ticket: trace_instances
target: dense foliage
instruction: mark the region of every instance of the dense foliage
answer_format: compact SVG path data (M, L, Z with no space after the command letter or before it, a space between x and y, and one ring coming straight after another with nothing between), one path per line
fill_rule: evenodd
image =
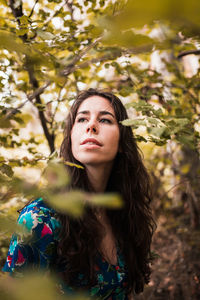
M199 0L162 0L162 6L159 0L144 1L122 0L118 1L102 0L35 0L35 2L26 0L0 0L0 65L0 94L1 98L0 125L0 177L1 183L0 194L1 254L5 257L8 238L13 230L16 207L22 206L22 200L39 195L48 193L49 199L58 202L61 208L76 214L81 213L83 195L77 194L65 195L69 200L67 205L62 203L63 195L57 193L68 181L65 171L59 163L57 152L61 142L65 118L70 103L80 90L90 87L105 88L119 95L127 107L130 118L123 122L124 126L131 125L145 155L155 188L155 213L161 208L168 209L172 207L188 209L189 223L194 230L198 230L200 221L198 181L200 171L199 154L200 130L200 89L199 78L200 4ZM120 205L120 199L114 196L110 200L109 205ZM101 197L95 200L97 204L105 203L105 199ZM195 68L191 66L191 57L196 64ZM43 172L47 164L48 168Z

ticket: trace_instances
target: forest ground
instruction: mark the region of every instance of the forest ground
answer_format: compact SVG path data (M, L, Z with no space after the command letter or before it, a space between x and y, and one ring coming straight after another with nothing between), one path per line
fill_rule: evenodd
M184 213L182 210L171 210L164 215L160 215L157 220L157 229L154 235L152 250L159 256L154 261L152 267L152 272L151 281L142 294L135 297L135 300L200 300L200 230L191 229L189 215Z

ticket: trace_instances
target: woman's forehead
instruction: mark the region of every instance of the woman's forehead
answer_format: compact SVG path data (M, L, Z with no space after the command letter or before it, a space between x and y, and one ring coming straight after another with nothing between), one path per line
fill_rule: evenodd
M85 99L81 104L78 109L77 113L81 111L86 111L84 110L91 112L100 111L105 110L114 113L114 109L113 109L112 105L109 100L105 98L100 96L95 95Z

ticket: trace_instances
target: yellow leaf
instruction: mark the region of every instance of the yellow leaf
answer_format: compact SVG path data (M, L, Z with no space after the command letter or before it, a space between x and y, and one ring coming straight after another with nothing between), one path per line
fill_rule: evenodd
M1 30L0 33L0 39L1 43L0 44L0 48L5 49L7 49L9 51L13 51L21 53L28 53L28 47L24 45L22 41L15 35L11 33L7 32Z
M112 194L106 193L108 194L98 194L92 195L90 199L89 198L89 203L91 203L93 205L102 206L110 208L121 208L123 206L123 202L121 197L117 194Z
M69 165L69 166L79 168L84 169L84 167L80 165L70 162L66 161L65 163L64 161L64 164Z
M68 185L69 181L69 177L67 173L66 169L62 163L57 163L51 162L47 167L44 172L43 175L44 179L47 181L47 185L48 189L55 189L65 187Z
M52 194L47 191L46 196L47 194L47 202L54 208L62 213L65 213L70 214L76 217L78 217L82 215L86 201L85 202L85 197L84 193L77 191L64 192L59 194Z

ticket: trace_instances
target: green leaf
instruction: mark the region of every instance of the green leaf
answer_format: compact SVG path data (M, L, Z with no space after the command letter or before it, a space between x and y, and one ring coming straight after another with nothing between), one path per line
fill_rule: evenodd
M128 126L132 126L136 128L140 126L144 126L146 125L146 121L143 119L127 119L121 122L123 124L121 125Z
M1 164L0 166L0 170L4 175L5 173L8 177L12 177L14 173L12 169L9 165L5 164Z
M17 30L16 31L17 36L23 36L23 35L28 33L29 31L29 29L27 28L21 28Z
M51 161L46 168L43 173L44 180L45 179L48 183L48 188L51 189L56 189L60 188L65 187L68 185L69 181L69 177L67 173L67 171L63 163L60 162L58 163Z
M136 49L142 46L148 47L147 50L149 51L153 46L153 40L147 36L140 34L135 34L131 31L122 32L113 30L108 35L103 38L102 43L112 46L114 45L129 48L136 48ZM141 48L141 52L143 52L145 49L146 48Z
M135 139L139 142L143 142L147 143L148 142L147 139L146 140L143 136L139 135L135 135Z
M10 300L18 299L23 300L27 299L27 295L29 295L29 300L33 300L39 298L39 299L48 300L55 300L53 299L61 300L62 297L59 295L57 282L55 278L54 277L47 274L46 273L44 277L44 272L40 271L36 267L31 269L25 272L24 271L22 276L22 272L16 271L15 274L17 284L14 284L14 282L10 285L13 287L9 289L6 287L6 278L2 280L1 290L5 290L5 294L9 297L4 300L12 299ZM5 284L4 282L3 280L5 280ZM34 270L35 272L32 271ZM37 296L40 295L39 297Z
M5 161L5 158L2 156L0 156L0 163Z
M146 118L150 124L156 125L156 126L161 123L161 121L155 118L150 117L146 117Z
M182 133L178 133L176 136L176 138L181 144L186 145L191 148L193 149L195 148L194 137L193 135L190 135Z
M11 121L10 123L10 119L8 119L0 115L0 128L11 128L12 126Z
M127 87L124 87L119 90L119 94L124 97L126 97L130 95L133 91L133 87L125 86Z
M117 194L112 194L106 193L108 194L99 194L92 195L89 201L90 204L100 206L111 208L121 208L123 206L123 202L121 197Z
M135 110L141 112L154 111L154 109L152 105L143 100L139 100L138 102L134 102L128 103L124 106L127 108L133 107Z
M44 40L51 40L55 37L52 33L45 31L44 31L40 29L37 30L37 35L43 39Z
M29 20L28 16L22 15L24 16L19 17L19 20L21 25L25 25L29 24Z
M147 127L147 129L148 133L149 133L159 138L162 136L166 129L166 127Z
M7 6L7 1L5 0L0 0L0 3L3 5Z
M29 51L27 46L26 46L22 43L21 39L20 39L15 35L11 33L7 32L1 30L0 33L0 42L1 40L0 47L2 49L7 49L9 51L14 51L20 53L28 54Z
M14 219L8 218L7 214L5 217L3 214L0 214L0 233L1 235L6 233L14 234L12 233L16 231L16 220Z
M76 217L78 217L82 215L84 210L85 202L86 204L85 198L85 194L81 192L77 191L74 191L59 193L54 194L45 189L44 193L48 203L58 211L65 213L70 214Z
M179 25L184 26L184 23L192 26L196 25L199 26L200 17L199 13L200 9L200 2L197 0L188 1L186 0L182 0L181 6L179 0L162 0L162 5L160 5L160 0L151 0L153 1L143 0L142 2L130 0L128 0L124 10L116 16L112 18L112 22L119 28L125 30L134 27L142 27L146 24L152 24L153 21L168 20Z

